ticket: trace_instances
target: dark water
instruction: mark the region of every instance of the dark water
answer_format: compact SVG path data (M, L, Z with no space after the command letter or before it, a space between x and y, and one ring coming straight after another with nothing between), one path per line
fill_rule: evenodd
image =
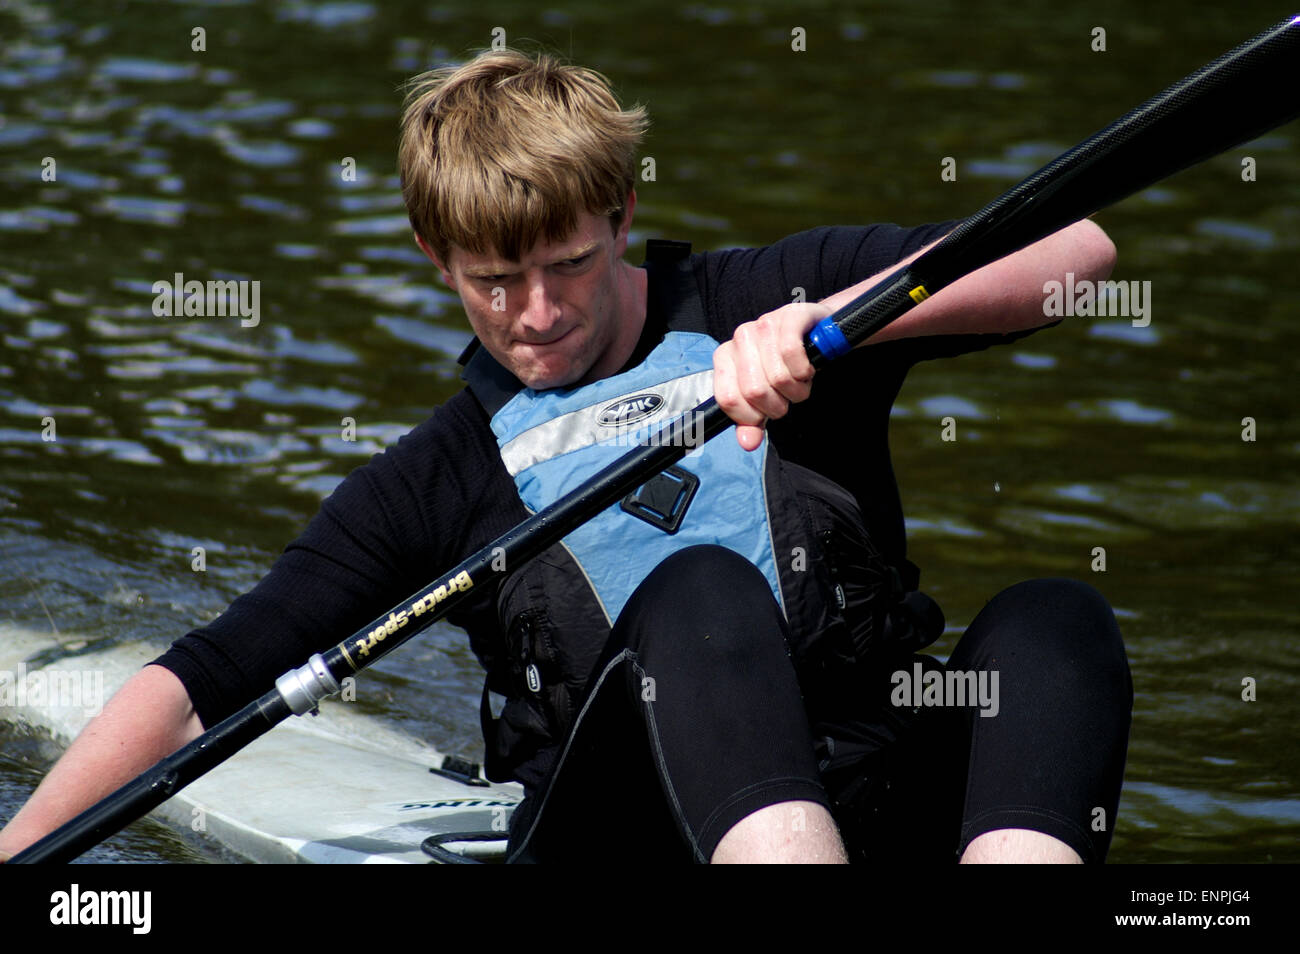
M1119 113L1282 15L1270 4L1093 4L1073 13L1046 2L813 4L472 3L40 4L2 0L0 33L0 619L103 639L165 645L251 586L344 474L423 418L457 388L453 360L468 336L459 307L412 244L393 169L402 80L490 41L496 26L610 74L625 98L650 108L656 181L641 183L635 237L674 236L707 248L760 244L817 224L960 218ZM1151 323L1077 317L1018 346L917 368L899 401L892 440L915 559L954 627L941 652L994 592L1025 576L1078 575L1101 587L1121 617L1138 696L1114 861L1299 860L1300 813L1297 483L1300 430L1293 408L1300 231L1300 151L1294 124L1179 176L1097 217L1119 245L1117 280L1151 282ZM447 749L476 752L477 665L457 632L445 628L380 665L360 703ZM180 272L188 278L260 281L260 320L154 318L151 284ZM16 811L48 752L19 729L0 733L0 819ZM193 849L153 828L108 858L193 858ZM940 418L957 418L959 440L940 440ZM940 181L942 157L957 159L957 181ZM206 573L191 570L192 547L206 548ZM1106 572L1091 572L1093 547L1106 548ZM1256 159L1256 182L1241 181L1244 156ZM806 30L806 52L791 50L792 28ZM357 441L341 439L343 417L356 420ZM1107 30L1105 52L1089 49L1097 26ZM1256 420L1257 440L1242 441L1243 417ZM1256 702L1242 701L1242 679L1256 680ZM57 441L42 441L44 417L56 420ZM191 50L194 28L205 29L206 51ZM56 180L42 181L44 157L55 160ZM339 176L345 158L355 160L355 182Z

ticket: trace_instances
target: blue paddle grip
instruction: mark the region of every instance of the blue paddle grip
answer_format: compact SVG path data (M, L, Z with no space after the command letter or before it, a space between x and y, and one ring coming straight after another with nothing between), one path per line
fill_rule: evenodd
M832 317L828 317L824 319L809 332L809 337L812 342L827 360L837 359L847 353L853 348Z

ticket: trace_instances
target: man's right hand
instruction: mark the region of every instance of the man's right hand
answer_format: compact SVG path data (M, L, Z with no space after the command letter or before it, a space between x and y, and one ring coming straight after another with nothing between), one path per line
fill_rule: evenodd
M8 859L84 811L163 758L202 734L203 727L180 680L168 670L151 664L129 679L93 721L84 729L13 819L0 832L0 861Z
M762 426L766 420L783 417L792 402L802 401L809 397L814 370L807 356L803 341L804 334L833 310L821 303L791 303L737 327L732 339L720 345L714 354L714 387L717 403L736 423L737 440L744 449L752 451L760 445L763 437Z

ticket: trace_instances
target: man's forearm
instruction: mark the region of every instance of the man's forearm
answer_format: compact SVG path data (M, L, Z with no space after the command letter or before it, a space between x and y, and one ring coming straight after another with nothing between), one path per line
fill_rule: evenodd
M1090 220L1083 220L953 282L873 335L865 345L901 338L946 334L1007 333L1041 326L1053 320L1044 313L1044 284L1049 281L1063 282L1067 272L1072 272L1077 280L1102 281L1108 277L1115 263L1115 247L1103 230ZM835 309L847 304L885 276L924 253L925 248L891 268L821 301Z
M179 679L167 669L150 664L126 682L95 719L87 725L16 816L0 832L0 859L11 856L60 826L166 756L201 734L203 728Z

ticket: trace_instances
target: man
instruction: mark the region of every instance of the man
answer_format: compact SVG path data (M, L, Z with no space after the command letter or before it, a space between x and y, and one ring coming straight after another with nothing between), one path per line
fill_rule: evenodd
M838 861L855 856L890 850L889 832L914 831L937 855L972 860L1101 860L1110 836L1088 827L1095 807L1114 819L1132 694L1115 620L1096 592L1062 581L1036 581L998 596L971 626L948 665L1006 669L1004 715L987 721L966 710L937 713L886 704L888 677L943 628L939 610L917 591L884 442L889 407L911 362L983 346L1042 324L1042 283L1065 274L1103 279L1113 264L1113 247L1096 226L1083 222L949 286L883 331L826 380L828 395L860 394L844 407L870 456L850 462L828 449L801 337L817 321L870 285L877 274L942 236L943 227L814 230L764 249L691 256L681 246L653 246L644 269L623 262L635 207L634 154L646 121L641 110L624 111L596 73L504 51L422 77L407 102L400 155L403 191L418 243L461 299L478 342L463 359L468 387L400 442L349 477L257 588L133 678L79 738L0 837L0 851L15 852L265 690L275 677L420 586L427 571L482 547L621 449L600 427L659 420L711 390L737 426L525 567L504 567L501 580L454 613L488 672L483 708L489 775L521 780L529 797L511 822L511 860L601 856L716 861ZM787 303L796 284L821 302ZM494 716L489 689L507 700Z

